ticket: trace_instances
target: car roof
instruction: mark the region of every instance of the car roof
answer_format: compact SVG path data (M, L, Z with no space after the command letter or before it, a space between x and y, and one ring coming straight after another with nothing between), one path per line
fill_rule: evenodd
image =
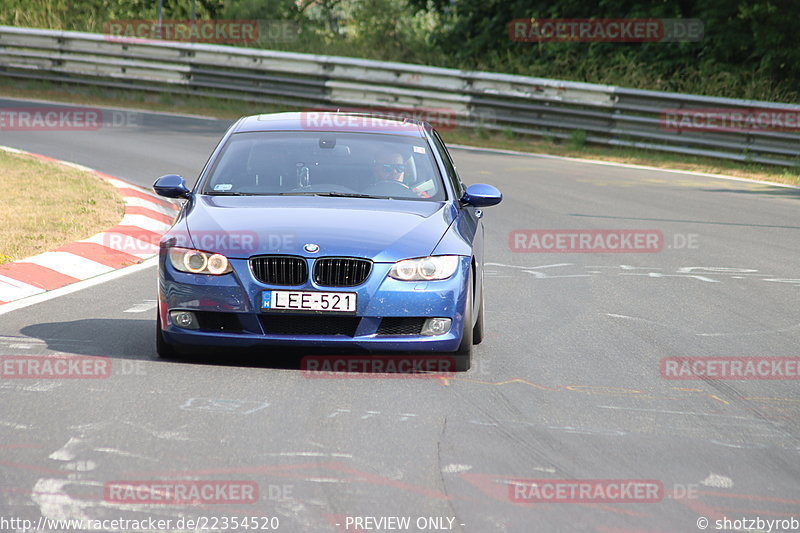
M352 132L402 135L416 137L425 137L425 130L431 131L431 126L427 122L419 120L402 118L378 113L361 113L311 109L306 111L254 115L241 118L233 133L254 132L285 131L307 131Z

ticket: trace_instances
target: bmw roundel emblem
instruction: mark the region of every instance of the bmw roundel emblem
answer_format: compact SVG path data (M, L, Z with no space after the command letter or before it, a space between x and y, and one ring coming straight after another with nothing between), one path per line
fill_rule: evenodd
M309 253L317 253L320 249L318 245L313 243L309 243L304 245L304 250Z

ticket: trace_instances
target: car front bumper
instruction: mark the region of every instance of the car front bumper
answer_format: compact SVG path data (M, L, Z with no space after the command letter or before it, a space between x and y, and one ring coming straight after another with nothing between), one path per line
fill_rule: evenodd
M159 262L159 310L164 340L171 345L189 347L226 347L257 348L262 346L352 349L371 351L453 352L459 347L463 330L471 258L462 256L455 274L446 280L425 282L404 282L387 277L392 264L374 263L371 274L364 284L354 287L321 287L310 281L302 285L289 287L263 284L253 277L247 259L230 259L233 272L220 276L188 274L175 270L167 259L163 248ZM309 313L272 311L260 312L262 293L269 290L291 290L337 292L353 292L357 294L357 310L355 314ZM434 317L452 319L448 333L432 336L413 334L387 334L381 327L382 319L421 319ZM274 323L297 321L309 323L314 331L314 325L333 325L328 333L266 333ZM168 314L173 310L193 311L204 318L201 329L185 329L174 324ZM346 324L347 333L337 332L337 324Z

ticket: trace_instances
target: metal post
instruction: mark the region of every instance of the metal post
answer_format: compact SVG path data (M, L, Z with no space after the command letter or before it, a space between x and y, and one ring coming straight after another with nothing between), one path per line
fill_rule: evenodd
M157 30L156 34L158 39L162 39L162 12L163 0L158 0L157 7Z

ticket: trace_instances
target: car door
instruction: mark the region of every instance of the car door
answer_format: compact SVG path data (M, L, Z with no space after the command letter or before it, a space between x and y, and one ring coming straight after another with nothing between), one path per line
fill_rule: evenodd
M475 302L480 302L483 296L482 290L484 251L484 230L482 222L482 210L470 205L463 205L457 201L455 201L458 211L457 219L455 223L458 233L471 244L473 256L475 260ZM446 176L457 198L462 197L466 189L447 149L439 134L432 129L432 137L437 149L441 156L446 172Z

